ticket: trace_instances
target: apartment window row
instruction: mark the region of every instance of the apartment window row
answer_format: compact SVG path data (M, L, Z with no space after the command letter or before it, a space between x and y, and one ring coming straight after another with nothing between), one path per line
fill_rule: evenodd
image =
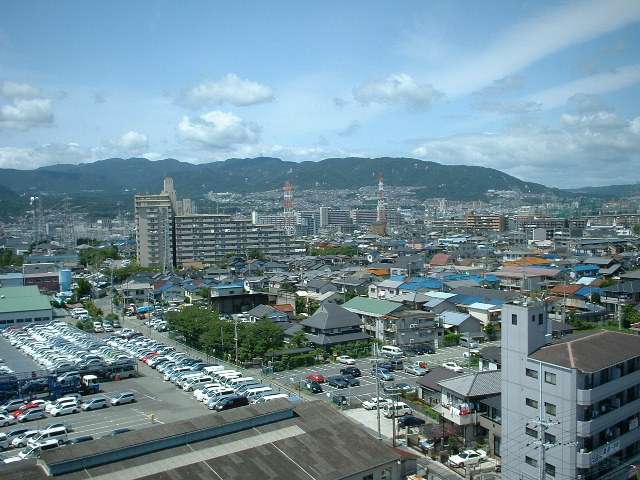
M557 375L554 373L550 372L546 372L545 371L544 376L545 383L556 385L557 379ZM534 369L526 368L525 372L526 376L531 378L538 379L538 371Z

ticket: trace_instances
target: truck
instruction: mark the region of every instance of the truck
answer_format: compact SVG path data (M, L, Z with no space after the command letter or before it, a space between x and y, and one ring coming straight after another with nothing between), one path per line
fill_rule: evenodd
M54 399L62 397L70 393L76 393L80 392L84 395L88 395L98 393L100 390L100 386L96 375L88 375L68 377L62 382L58 381L57 377L53 375L48 377L49 383L49 396Z

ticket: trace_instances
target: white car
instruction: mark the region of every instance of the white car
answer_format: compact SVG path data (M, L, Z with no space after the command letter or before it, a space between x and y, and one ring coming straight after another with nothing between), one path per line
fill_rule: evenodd
M383 409L385 405L389 404L390 400L386 398L382 397L374 397L369 400L362 402L362 407L368 410L373 410L378 408Z
M476 356L480 354L480 351L477 349L471 349L468 351L463 352L463 358L465 358L467 359L473 356Z
M56 416L77 413L81 410L79 406L76 402L66 402L58 404L51 409L50 414L55 417Z
M11 415L8 415L0 414L0 426L4 427L7 426L12 425L16 423L16 419Z
M443 367L449 370L453 371L457 373L462 373L464 372L463 368L458 365L457 363L453 362L446 362L442 364Z
M11 442L11 447L16 448L21 448L26 446L29 439L39 434L41 432L38 430L29 430L24 433L14 438Z
M356 360L351 357L347 355L341 355L336 358L337 362L343 364L349 365L353 365L357 362L354 361Z
M483 450L477 449L479 450L466 450L460 453L449 458L449 464L453 466L460 467L477 464L486 459L487 453Z

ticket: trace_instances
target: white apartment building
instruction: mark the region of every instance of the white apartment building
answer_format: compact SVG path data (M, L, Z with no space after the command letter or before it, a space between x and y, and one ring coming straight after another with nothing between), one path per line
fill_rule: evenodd
M603 480L627 478L630 466L640 461L640 430L638 426L640 410L640 337L619 332L603 331L567 337L551 344L550 329L544 303L511 303L503 305L502 322L502 479L555 479Z

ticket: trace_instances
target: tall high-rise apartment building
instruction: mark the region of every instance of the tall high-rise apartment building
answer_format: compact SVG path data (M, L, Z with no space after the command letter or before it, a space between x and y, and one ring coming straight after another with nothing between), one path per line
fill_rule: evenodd
M501 445L502 478L510 480L547 479L605 480L627 478L630 466L640 462L640 337L618 332L604 331L569 337L552 342L544 303L505 303L502 312L502 441Z

